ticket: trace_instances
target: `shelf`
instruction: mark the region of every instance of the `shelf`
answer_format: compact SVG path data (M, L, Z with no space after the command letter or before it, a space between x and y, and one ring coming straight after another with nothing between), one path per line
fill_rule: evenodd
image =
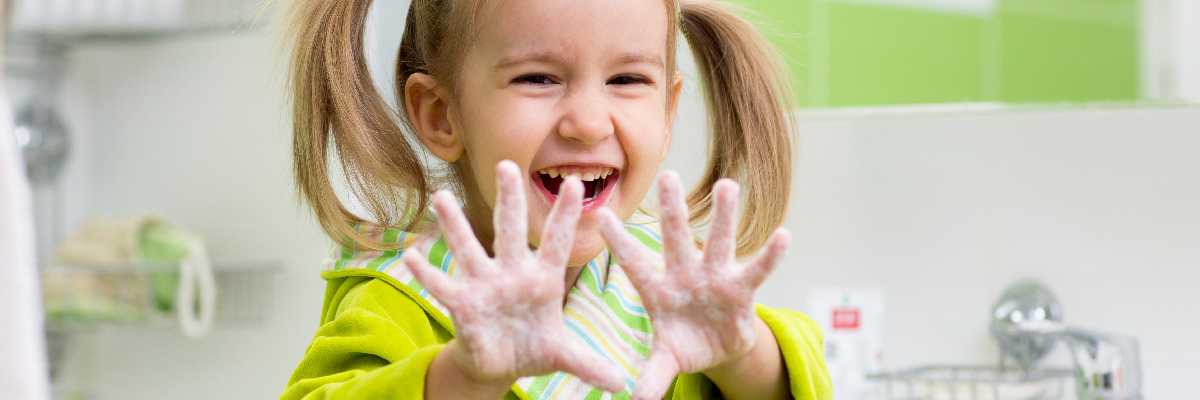
M135 40L177 36L202 33L227 33L261 25L257 22L266 19L258 0L64 0L53 2L41 0L23 0L17 2L12 13L10 35L16 38L26 38L71 43L81 42Z
M202 25L183 27L157 27L153 26L135 27L122 27L118 28L106 27L39 28L14 31L12 35L15 39L42 42L73 43L128 42L219 33L226 34L241 32L248 32L261 27L264 24L251 21L235 21L220 25Z

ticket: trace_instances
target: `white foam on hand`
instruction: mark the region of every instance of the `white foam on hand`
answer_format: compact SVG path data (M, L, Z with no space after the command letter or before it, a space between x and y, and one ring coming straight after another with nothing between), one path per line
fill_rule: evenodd
M765 248L747 263L739 264L736 259L736 208L739 186L730 179L722 179L714 185L714 217L709 237L702 252L696 248L688 221L689 214L678 174L667 170L659 180L665 268L661 271L654 266L653 259L610 210L601 210L601 230L613 253L637 289L652 322L654 337L649 358L643 367L633 393L633 400L661 399L678 374L699 372L747 356L756 343L754 293L782 257L791 236L784 227L777 229L769 239Z

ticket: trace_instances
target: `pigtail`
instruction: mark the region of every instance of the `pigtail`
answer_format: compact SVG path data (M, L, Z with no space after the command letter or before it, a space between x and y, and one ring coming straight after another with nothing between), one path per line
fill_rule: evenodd
M793 165L793 140L790 128L795 123L790 111L793 97L791 81L774 49L755 28L722 5L708 1L686 0L680 3L680 26L693 51L705 92L710 131L710 155L706 174L687 197L691 211L690 220L693 225L701 225L710 218L712 211L711 187L722 177L734 178L741 185L745 205L738 229L737 253L739 257L750 255L764 244L773 230L783 223L789 202Z
M381 249L395 247L367 237L354 229L352 225L366 222L348 210L335 193L329 174L330 150L335 151L351 190L379 225L408 229L420 219L429 202L429 186L423 165L414 147L406 138L396 122L397 116L385 103L372 82L364 55L364 27L371 0L296 0L289 11L289 81L292 99L293 133L293 168L299 196L311 207L324 231L344 247Z

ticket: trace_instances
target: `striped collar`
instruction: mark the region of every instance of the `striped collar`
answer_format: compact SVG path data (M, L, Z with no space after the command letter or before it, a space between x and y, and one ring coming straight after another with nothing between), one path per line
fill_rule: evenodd
M586 264L577 281L568 293L563 316L569 335L579 343L602 355L627 374L626 390L610 397L616 399L629 398L631 388L648 356L652 340L651 324L640 297L621 267L613 261L606 249ZM457 264L434 220L422 232L408 232L372 226L358 226L358 231L368 236L401 245L398 249L386 251L355 251L334 245L323 267L324 271L364 269L385 273L410 288L436 309L448 317L449 311L427 291L402 264L401 256L407 248L415 247L428 256L430 263L452 277L458 274ZM533 399L609 399L609 395L568 373L557 372L541 376L520 378L516 385ZM657 220L639 211L624 226L636 237L651 254L660 255L662 239Z

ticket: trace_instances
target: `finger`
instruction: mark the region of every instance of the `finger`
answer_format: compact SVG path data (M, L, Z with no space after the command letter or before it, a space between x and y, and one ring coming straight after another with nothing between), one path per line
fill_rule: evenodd
M497 196L493 219L495 234L493 247L497 260L515 260L528 251L529 240L528 235L527 206L524 181L520 169L513 161L503 160L496 166L497 178Z
M558 196L548 217L542 237L539 243L539 258L547 265L557 268L564 266L569 260L570 253L572 249L575 232L581 214L583 186L579 178L570 175L561 183Z
M473 274L487 259L487 253L479 243L470 225L453 195L449 191L439 190L434 196L433 205L446 239L450 252L458 259L459 265L463 266L468 274Z
M452 280L439 269L428 262L425 257L419 250L410 248L405 251L401 261L410 270L421 285L440 302L450 309L454 309L458 299L462 292L461 286Z
M665 171L659 179L659 194L661 205L665 260L668 268L690 264L689 263L695 244L688 221L688 208L684 198L679 176L673 171Z
M757 288L773 270L786 253L787 248L791 238L790 232L786 228L780 227L775 230L769 238L766 247L747 264L741 274L744 284L751 288Z
M563 347L556 358L554 368L577 376L590 384L610 393L621 392L626 386L626 376L619 368L603 357L576 344L572 343Z
M714 207L714 216L704 254L704 264L714 267L724 265L733 260L736 247L736 208L739 188L736 182L729 179L721 179L713 187Z
M611 255L615 257L635 287L640 288L649 282L658 271L645 254L640 242L631 234L625 230L624 225L609 208L601 208L598 212L600 230L608 244Z
M672 354L666 351L654 350L651 354L643 368L633 391L632 400L643 400L662 399L671 384L680 371L680 367Z

